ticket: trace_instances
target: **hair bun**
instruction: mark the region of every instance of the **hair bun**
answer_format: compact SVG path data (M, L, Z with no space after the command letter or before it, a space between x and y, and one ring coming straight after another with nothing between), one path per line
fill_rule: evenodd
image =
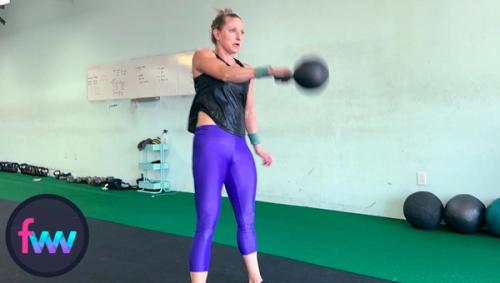
M229 15L234 14L232 10L233 9L227 8L223 8L225 9L217 9L218 15Z

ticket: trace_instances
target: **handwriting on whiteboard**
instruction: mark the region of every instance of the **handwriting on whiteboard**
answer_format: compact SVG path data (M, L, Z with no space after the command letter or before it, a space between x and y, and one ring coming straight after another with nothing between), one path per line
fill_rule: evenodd
M191 64L193 52L175 53L174 54L153 56L131 59L122 62L98 65L91 66L88 70L87 75L87 96L88 100L103 100L126 99L156 97L163 96L186 95L194 95L194 89L191 68Z

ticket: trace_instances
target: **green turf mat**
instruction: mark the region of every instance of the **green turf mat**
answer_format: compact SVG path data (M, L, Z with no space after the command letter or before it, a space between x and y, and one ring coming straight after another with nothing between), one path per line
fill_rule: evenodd
M469 235L456 234L445 229L429 232L414 229L404 221L400 220L309 208L258 202L256 206L256 227L258 238L259 251L324 266L400 282L454 282L500 282L500 239L485 234ZM82 211L88 217L184 236L192 236L195 224L194 200L192 194L178 192L152 198L150 195L131 191L104 191L97 187L79 184L72 184L51 178L44 178L39 182L34 182L32 177L19 174L0 173L0 198L15 201L21 201L33 195L49 193L63 196L74 202ZM229 201L224 197L221 214L214 239L218 243L236 246L236 227Z

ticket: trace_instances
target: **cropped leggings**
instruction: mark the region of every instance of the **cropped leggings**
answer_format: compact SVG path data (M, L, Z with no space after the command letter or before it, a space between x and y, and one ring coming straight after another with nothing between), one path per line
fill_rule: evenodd
M233 209L237 224L237 241L240 253L245 256L256 251L256 242L254 225L256 184L256 169L254 159L245 141L245 137L241 137L227 132L216 125L205 125L197 128L194 135L192 165L195 189L195 202L197 218L196 230L192 244L189 260L190 272L201 272L208 271L212 238L220 212L222 187L224 184Z

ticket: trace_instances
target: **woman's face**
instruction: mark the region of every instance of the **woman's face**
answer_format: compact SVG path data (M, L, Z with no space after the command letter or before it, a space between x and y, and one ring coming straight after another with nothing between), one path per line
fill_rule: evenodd
M214 32L214 36L217 40L217 44L230 54L234 54L238 53L243 42L244 34L244 28L243 23L240 18L234 17L225 17L225 23L221 30L216 29L212 32Z

